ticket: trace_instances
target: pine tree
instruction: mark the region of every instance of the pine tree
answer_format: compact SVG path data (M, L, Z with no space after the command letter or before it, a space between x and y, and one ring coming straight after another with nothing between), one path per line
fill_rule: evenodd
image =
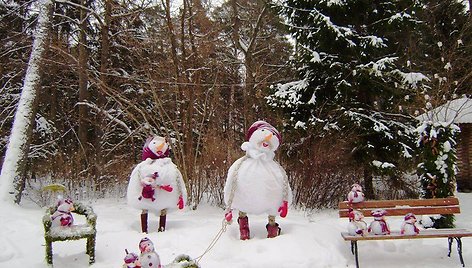
M409 144L413 137L413 120L407 115L406 104L411 101L427 77L418 72L413 72L409 56L408 44L414 40L417 23L414 16L417 7L413 1L374 1L370 0L356 1L305 1L285 0L280 3L279 7L297 43L297 49L294 63L301 80L276 86L273 95L268 98L270 104L282 108L289 113L291 122L295 127L310 128L317 127L323 133L334 130L351 134L349 138L353 139L353 158L364 167L365 190L367 197L373 198L372 176L379 173L398 172L401 157L411 157L412 148Z
M417 129L419 136L417 145L422 148L423 156L423 161L418 166L418 173L422 187L422 197L427 198L444 198L454 195L455 185L455 178L457 171L456 160L457 162L456 149L456 139L460 130L458 126L454 124L450 124L443 122L434 123L430 121L426 121ZM453 228L454 215L443 215L439 218L432 218L435 228Z

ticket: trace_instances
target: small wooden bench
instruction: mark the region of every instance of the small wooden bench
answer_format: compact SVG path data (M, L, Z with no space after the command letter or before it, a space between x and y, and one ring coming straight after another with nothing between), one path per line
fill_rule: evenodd
M460 213L459 200L453 197L447 198L423 199L391 200L365 201L361 203L351 204L346 201L339 203L339 216L342 218L348 218L349 208L361 211L365 217L371 217L372 210L379 209L384 209L387 213L387 220L389 216L404 216L408 213L412 213L416 215L433 215L440 214L444 215ZM443 238L448 238L448 242L449 248L448 257L450 257L453 240L456 240L459 257L461 263L463 267L465 266L462 254L462 246L461 237L472 237L472 231L465 229L457 229L434 229L422 230L418 235L402 235L399 231L393 231L388 235L380 235L368 234L364 236L359 235L353 236L346 232L342 232L341 234L345 241L351 241L351 253L355 255L356 267L359 267L358 248L357 241L407 239Z
M84 224L73 225L69 227L51 227L52 223L51 216L55 211L57 207L51 207L46 210L46 213L43 217L43 223L45 231L46 251L46 260L48 264L52 264L53 260L52 243L56 241L78 240L83 238L87 238L86 248L86 252L89 256L89 264L95 263L95 250L96 228L96 223L97 217L91 207L80 203L74 202L74 209L73 213L80 215L84 215L86 219L86 223Z

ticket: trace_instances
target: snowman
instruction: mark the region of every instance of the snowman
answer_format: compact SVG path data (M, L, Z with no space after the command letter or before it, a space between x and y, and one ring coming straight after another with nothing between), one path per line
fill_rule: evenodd
M69 227L73 225L74 220L71 212L74 211L74 208L72 200L68 198L64 199L61 197L58 198L57 208L55 212L51 215L51 218L52 222L51 227L59 227L57 226Z
M360 211L356 210L351 210L349 213L349 221L350 221L348 225L348 233L353 236L360 235L364 236L367 232L367 225L365 221L362 219L364 219L364 215Z
M417 220L416 217L413 213L409 213L405 215L404 220L404 221L401 226L400 233L403 235L415 235L419 234L419 229L416 225Z
M225 218L228 223L231 223L233 215L233 210L237 210L239 214L238 220L241 240L246 240L250 238L249 222L247 214L268 214L267 237L272 238L278 236L281 230L275 220L277 213L282 217L286 217L292 197L292 193L290 188L285 170L274 159L275 151L279 146L281 141L281 137L278 131L271 125L264 121L257 121L250 126L246 135L246 141L241 145L241 149L246 152L246 155L235 161L229 169L224 191L224 198L227 208Z
M351 191L348 193L347 198L349 203L359 203L364 201L364 194L362 191L362 187L358 184L353 184L352 187Z
M139 258L139 264L140 262L142 268L161 268L160 260L159 255L156 253L153 242L148 238L146 237L140 240L139 247L141 254Z
M178 209L183 209L186 202L187 193L181 173L169 156L170 150L167 140L163 137L158 136L154 136L147 139L143 148L142 159L143 161L136 166L131 174L127 190L127 201L130 206L141 210L141 231L147 233L148 231L148 210L159 215L159 224L158 231L165 231L166 225L166 218L167 212ZM151 179L155 180L151 184L151 189L141 181Z
M122 267L125 268L140 268L142 267L139 261L139 258L137 254L132 252L130 253L126 250L125 249L126 255L124 259L124 263Z
M374 220L370 225L368 229L369 234L371 232L376 235L383 235L390 234L390 232L388 224L385 219L386 211L382 209L376 209L371 212L371 214L374 218Z

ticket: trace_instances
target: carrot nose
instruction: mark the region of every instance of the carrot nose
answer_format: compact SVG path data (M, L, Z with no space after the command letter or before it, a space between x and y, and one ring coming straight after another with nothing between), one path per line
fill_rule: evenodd
M265 142L269 142L273 136L273 134L271 133L265 137L263 141Z
M163 148L165 144L165 142L164 142L160 144L156 147L157 152L162 151Z

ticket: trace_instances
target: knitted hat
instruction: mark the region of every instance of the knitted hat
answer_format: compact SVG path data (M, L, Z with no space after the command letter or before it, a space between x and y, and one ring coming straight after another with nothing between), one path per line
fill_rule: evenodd
M264 121L256 121L250 126L246 134L246 141L250 141L249 140L254 132L259 129L265 129L271 131L277 138L279 142L280 145L282 141L282 139L280 134L277 130L277 129L268 123Z
M404 218L405 221L412 219L416 219L416 216L412 213L407 213Z
M371 213L371 215L375 218L379 218L386 215L388 213L385 210L381 209L375 209L377 210L373 210Z
M156 159L162 158L169 157L170 153L170 148L167 148L167 150L158 155L152 151L149 147L150 143L156 138L158 138L158 136L151 136L147 138L143 147L142 158L143 161L147 159L147 158Z
M135 253L127 253L127 254L124 259L124 262L127 264L133 263L138 259L138 255Z

